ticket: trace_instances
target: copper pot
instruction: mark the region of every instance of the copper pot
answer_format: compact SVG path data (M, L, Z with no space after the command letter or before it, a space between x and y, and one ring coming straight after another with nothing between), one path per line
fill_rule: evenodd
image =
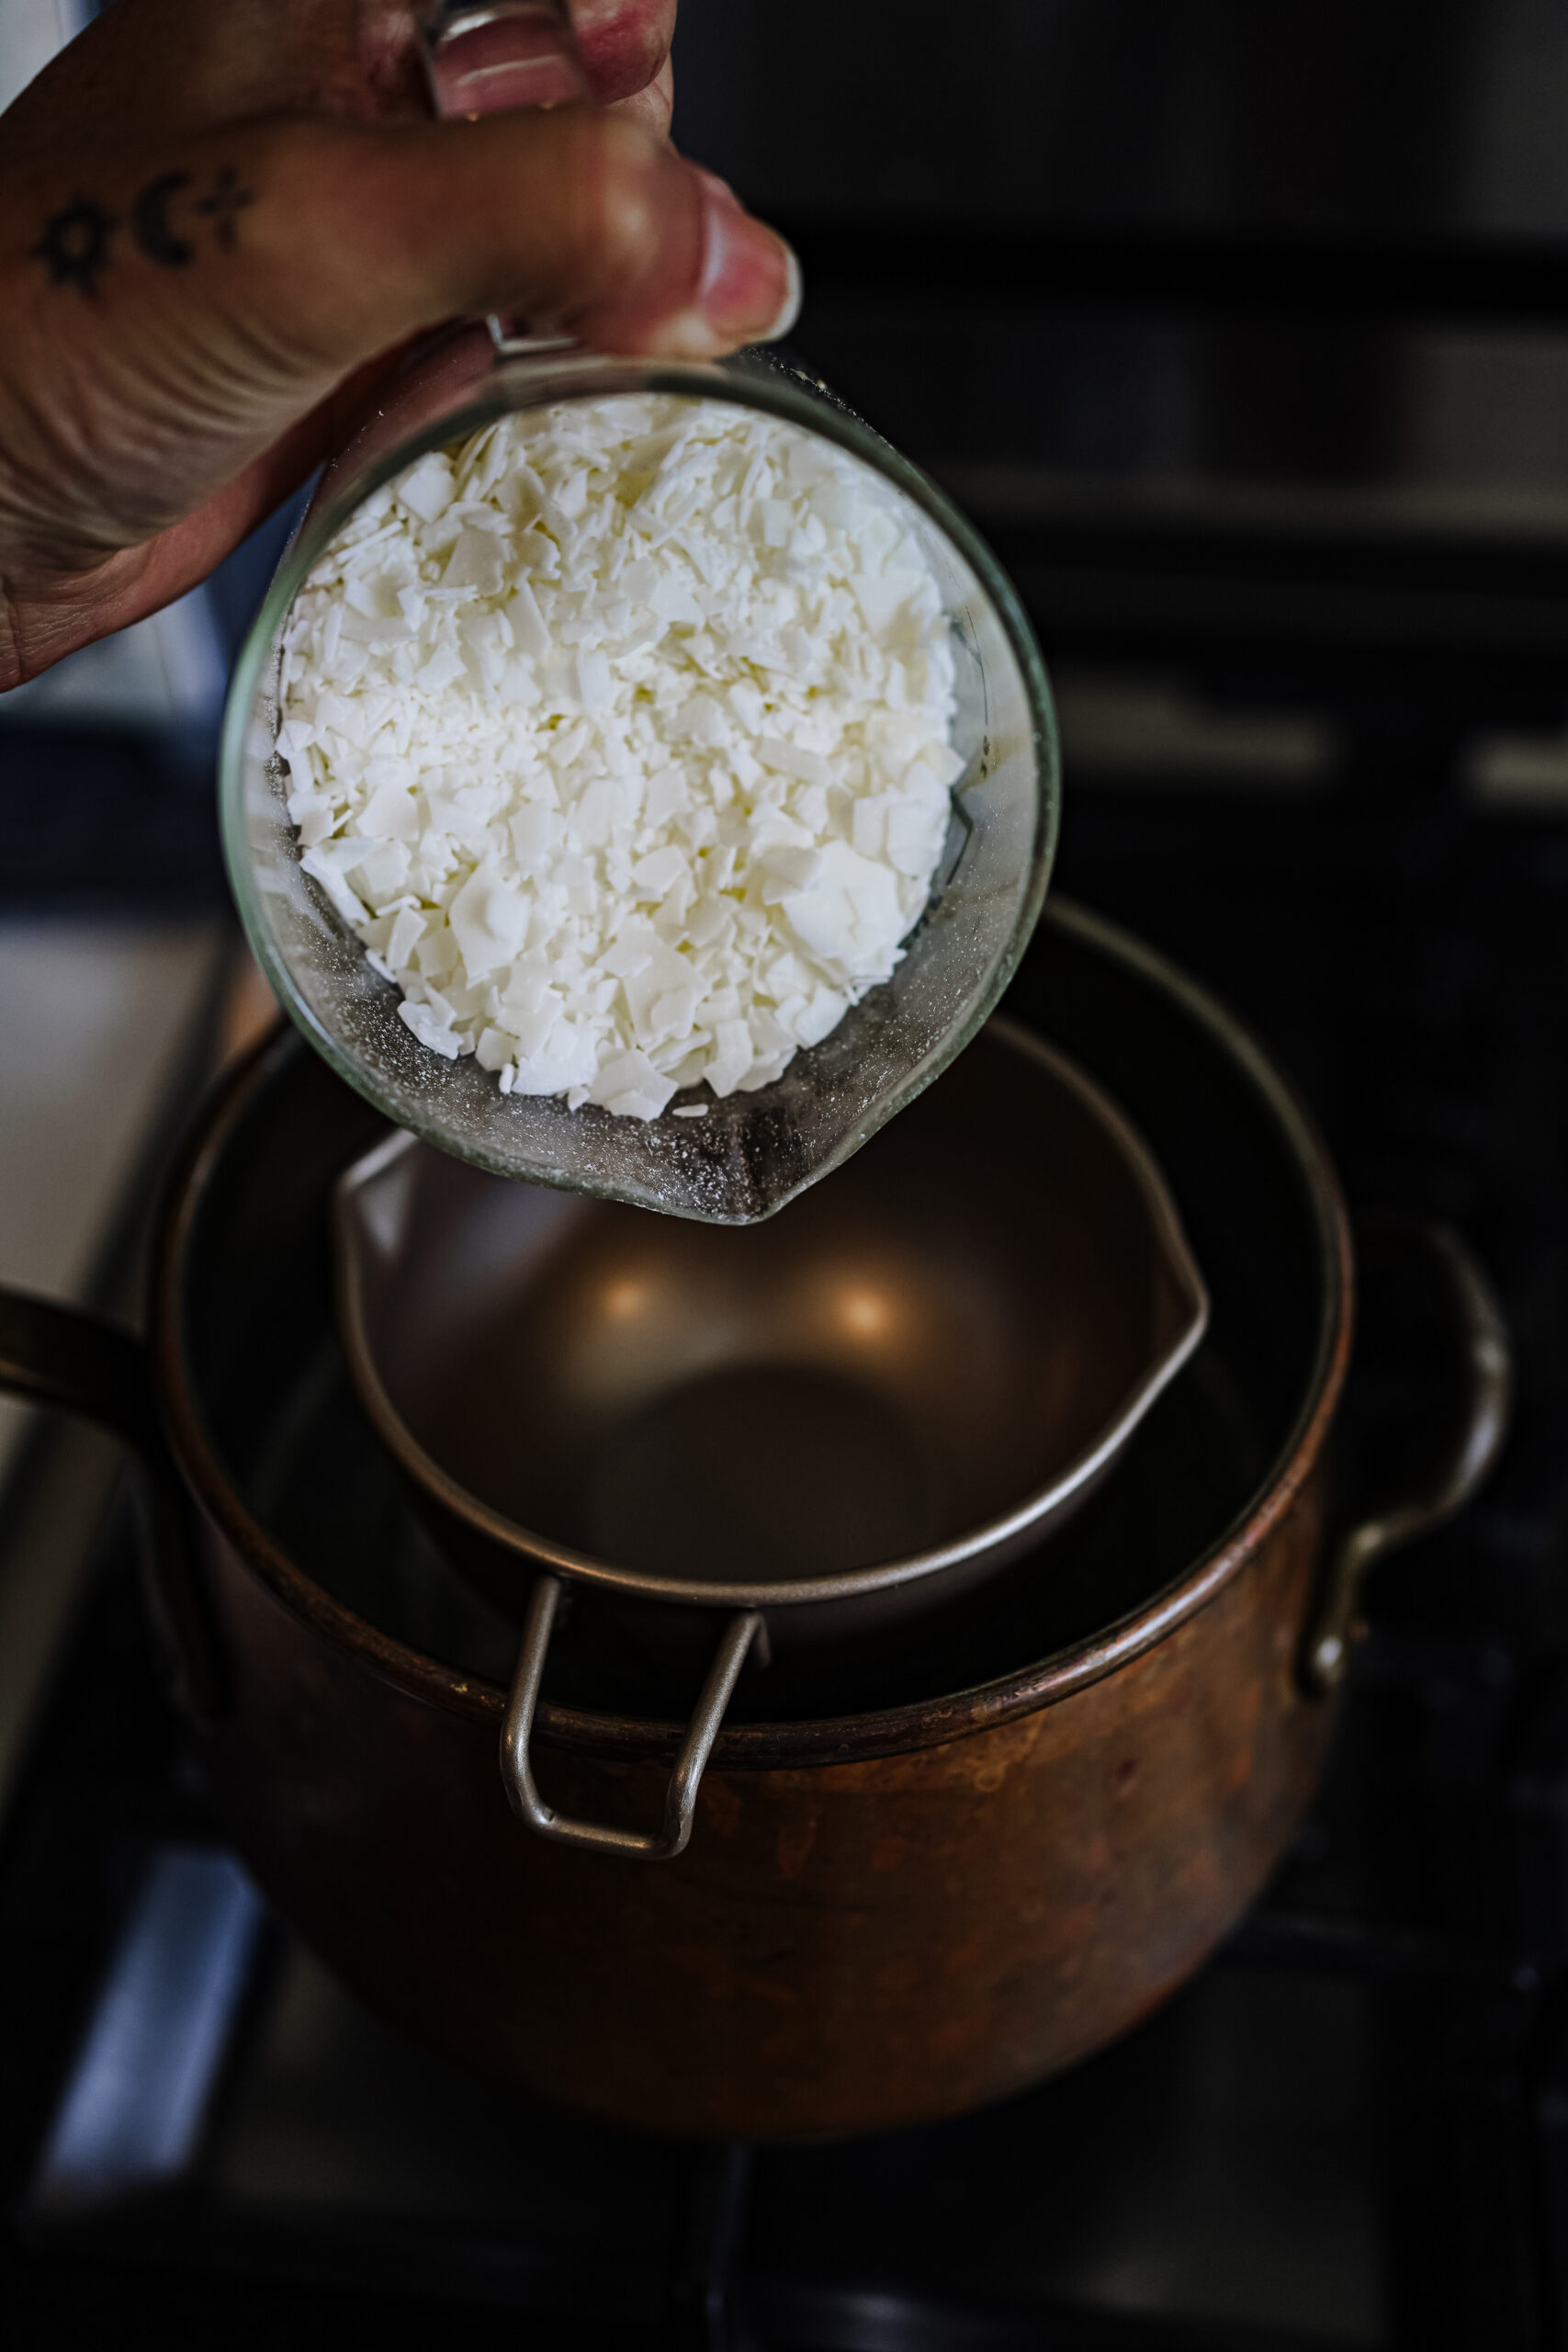
M152 1466L154 1611L212 1787L258 1879L321 1955L373 2007L462 2064L541 2097L644 2129L768 2140L851 2134L956 2112L1038 2080L1119 2035L1190 1973L1254 1897L1298 1824L1322 1767L1360 1576L1375 1556L1457 1509L1489 1465L1506 1419L1507 1351L1487 1289L1451 1235L1417 1237L1446 1305L1459 1406L1422 1485L1328 1541L1326 1445L1350 1350L1350 1247L1332 1169L1292 1093L1247 1033L1169 966L1085 914L1055 908L1011 1001L1098 1076L1137 1122L1165 1168L1213 1302L1206 1345L1153 1411L1116 1476L1051 1550L1051 1575L1020 1579L939 1650L833 1672L816 1661L742 1681L703 1780L690 1849L657 1871L535 1838L510 1814L495 1765L513 1631L439 1614L428 1560L400 1583L411 1515L351 1394L334 1343L327 1238L332 1184L380 1132L375 1114L296 1043L273 1044L211 1105L170 1193L154 1279L150 1366L123 1334L33 1301L0 1301L0 1384L96 1415L137 1442ZM657 1819L683 1725L656 1685L589 1706L566 1641L556 1694L537 1710L540 1783L561 1812L633 1827Z

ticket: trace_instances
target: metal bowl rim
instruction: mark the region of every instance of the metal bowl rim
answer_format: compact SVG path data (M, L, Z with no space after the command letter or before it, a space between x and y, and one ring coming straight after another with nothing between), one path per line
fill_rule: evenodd
M334 1189L333 1225L338 1329L359 1398L382 1440L404 1471L467 1528L519 1557L520 1565L632 1599L668 1605L735 1609L826 1606L915 1583L1000 1551L1060 1512L1104 1471L1201 1343L1211 1314L1208 1295L1162 1172L1137 1128L1100 1086L1064 1052L1015 1022L994 1015L982 1034L1043 1066L1077 1098L1111 1140L1134 1177L1157 1251L1188 1311L1179 1331L1151 1357L1111 1420L1063 1472L1012 1508L940 1546L830 1576L762 1581L708 1582L624 1567L555 1542L489 1506L447 1473L414 1436L385 1386L367 1328L356 1200L391 1165L422 1141L404 1132L384 1139L342 1173Z
M1138 1608L1086 1638L987 1682L896 1706L829 1718L727 1724L715 1743L710 1770L793 1769L909 1753L981 1731L1066 1699L1156 1646L1200 1611L1260 1554L1317 1469L1348 1363L1352 1333L1352 1252L1343 1200L1324 1144L1298 1095L1251 1034L1210 991L1121 927L1056 896L1043 919L1146 978L1182 1004L1247 1072L1280 1128L1305 1188L1315 1230L1324 1287L1316 1345L1293 1423L1254 1491L1212 1545ZM206 1427L186 1353L182 1306L183 1268L203 1201L234 1125L279 1064L305 1046L283 1024L223 1081L202 1114L168 1182L151 1267L150 1339L163 1416L177 1461L219 1532L286 1610L403 1694L497 1731L507 1706L504 1690L398 1641L330 1595L268 1534L240 1495ZM624 1761L671 1760L685 1733L684 1724L604 1714L544 1701L536 1726L544 1742Z

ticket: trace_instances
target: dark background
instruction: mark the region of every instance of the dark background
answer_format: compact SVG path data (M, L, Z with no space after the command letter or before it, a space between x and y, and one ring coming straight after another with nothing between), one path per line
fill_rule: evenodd
M677 139L766 213L894 215L903 223L1158 226L1548 236L1568 233L1568 20L1552 0L911 0L897 7L846 0L683 0L677 45Z

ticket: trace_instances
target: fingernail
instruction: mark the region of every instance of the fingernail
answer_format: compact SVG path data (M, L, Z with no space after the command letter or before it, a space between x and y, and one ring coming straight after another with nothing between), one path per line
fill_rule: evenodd
M786 334L797 319L801 304L801 274L796 257L785 242L743 209L725 183L702 171L705 246L697 308L708 331L722 347L775 340Z
M800 264L793 248L784 239L779 238L786 261L786 288L784 302L770 329L756 340L765 342L781 340L790 333L799 317L803 298L803 283Z

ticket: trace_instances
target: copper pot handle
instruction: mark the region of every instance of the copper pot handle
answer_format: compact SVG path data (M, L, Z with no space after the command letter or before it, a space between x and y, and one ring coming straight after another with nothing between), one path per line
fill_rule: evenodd
M568 1846L649 1860L672 1859L684 1849L691 1836L699 1783L737 1680L763 1620L759 1611L738 1612L727 1626L676 1759L667 1793L662 1830L645 1834L568 1818L558 1814L540 1797L531 1770L530 1745L540 1686L563 1580L542 1573L535 1584L502 1736L501 1765L502 1782L513 1811L539 1834Z
M0 1288L0 1391L31 1403L63 1409L103 1427L132 1448L141 1463L142 1549L148 1605L171 1694L183 1712L199 1725L211 1723L221 1710L222 1681L194 1566L190 1508L158 1418L147 1351L136 1338L92 1312Z
M1507 1431L1512 1391L1511 1351L1506 1328L1491 1285L1458 1234L1449 1226L1420 1219L1368 1219L1359 1233L1425 1253L1440 1282L1451 1314L1464 1380L1463 1406L1440 1460L1416 1490L1356 1522L1339 1540L1331 1557L1300 1652L1299 1679L1309 1695L1325 1696L1344 1677L1362 1579L1376 1560L1438 1527L1455 1514L1479 1488L1498 1455Z

